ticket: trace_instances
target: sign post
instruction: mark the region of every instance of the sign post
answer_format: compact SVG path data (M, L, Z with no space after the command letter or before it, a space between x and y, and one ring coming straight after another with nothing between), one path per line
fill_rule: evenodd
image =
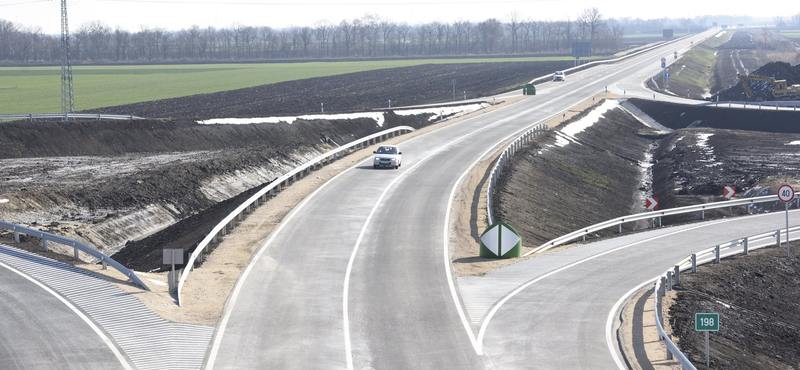
M709 331L719 331L719 313L695 313L695 330L705 332L706 354L706 366L709 366Z
M455 87L457 83L457 80L454 78L455 79L451 79L452 89L453 97L453 101L455 101Z
M791 258L789 243L789 217L788 213L789 207L789 203L794 199L795 195L794 189L788 184L783 184L778 189L778 196L779 200L785 203L786 211L786 235L787 257Z

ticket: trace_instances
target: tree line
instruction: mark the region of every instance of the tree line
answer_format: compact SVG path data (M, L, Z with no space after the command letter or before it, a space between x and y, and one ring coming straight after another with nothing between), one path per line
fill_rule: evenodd
M138 31L132 32L118 27L112 28L101 21L87 22L70 33L70 58L73 63L93 63L116 62L127 63L158 62L249 61L280 59L376 58L516 54L570 54L572 42L592 42L593 53L612 53L623 48L623 38L626 28L639 32L658 32L673 21L662 19L651 20L605 19L597 8L587 8L577 18L555 21L536 21L523 18L518 12L512 12L501 20L494 18L475 23L470 21L434 22L416 25L396 22L371 14L337 23L318 21L312 26L275 29L267 26L257 27L235 24L225 28L195 26L177 31L142 26ZM0 19L0 63L61 63L61 35L44 35L40 27L27 27Z

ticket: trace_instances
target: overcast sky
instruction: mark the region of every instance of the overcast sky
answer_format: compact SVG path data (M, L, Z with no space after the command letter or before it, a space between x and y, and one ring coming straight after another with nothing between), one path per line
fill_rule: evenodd
M768 0L759 2L735 0L596 0L592 1L582 0L500 0L492 1L470 0L298 0L68 0L69 31L74 31L87 22L101 21L112 28L119 26L130 31L138 31L143 27L171 30L184 29L196 24L202 28L209 26L220 28L236 24L280 28L292 26L312 26L319 21L326 20L332 23L358 18L368 13L400 23L418 24L435 21L452 22L457 20L480 21L495 17L504 22L512 12L516 11L522 19L543 20L558 20L578 17L583 9L596 6L605 18L692 18L699 15L747 15L753 17L791 16L800 12L800 0ZM24 26L39 26L47 34L60 34L60 0L0 0L0 18Z

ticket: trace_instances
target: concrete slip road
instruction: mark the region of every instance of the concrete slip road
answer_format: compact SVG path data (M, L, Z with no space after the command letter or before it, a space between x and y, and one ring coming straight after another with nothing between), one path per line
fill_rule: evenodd
M463 277L458 279L466 308L480 316L485 349L498 369L522 369L535 363L537 369L599 369L626 368L617 348L618 301L646 282L651 282L690 254L743 237L785 228L785 213L779 212L655 229L592 243L533 258L491 272L481 277ZM800 225L800 210L790 211L790 226Z
M207 368L270 368L293 369L369 368L388 369L428 368L469 369L494 368L491 353L483 356L475 339L477 330L466 316L461 314L449 271L447 218L452 191L474 162L498 149L503 142L537 122L553 116L652 65L681 45L700 40L708 34L690 38L617 64L604 65L570 75L566 82L541 84L535 96L505 108L472 118L402 143L403 165L399 170L374 170L367 161L331 180L296 208L261 247L231 296L207 358ZM525 342L527 334L517 339Z

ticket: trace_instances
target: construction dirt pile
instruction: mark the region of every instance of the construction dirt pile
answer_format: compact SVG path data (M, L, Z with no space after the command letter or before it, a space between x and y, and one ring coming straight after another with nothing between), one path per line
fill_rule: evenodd
M718 94L719 101L767 101L780 100L773 95L773 86L771 82L749 79L748 83L752 92L753 96L748 96L744 89L741 81L732 87L722 91ZM752 75L772 78L776 80L786 80L788 85L800 84L800 64L793 66L784 62L771 62L750 73Z

